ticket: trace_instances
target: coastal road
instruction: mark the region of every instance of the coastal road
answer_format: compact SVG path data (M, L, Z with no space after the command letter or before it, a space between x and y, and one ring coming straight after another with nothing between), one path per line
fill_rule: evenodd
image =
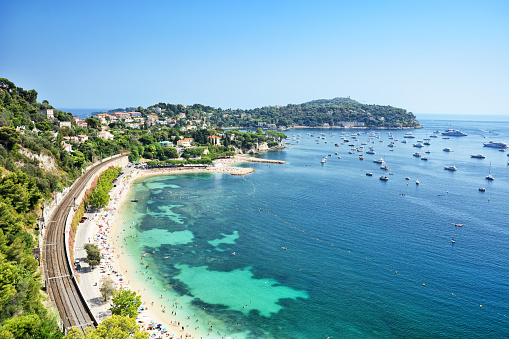
M65 244L65 228L68 215L72 208L74 208L75 199L85 188L88 182L103 166L107 166L121 158L114 158L103 162L91 168L77 180L72 188L61 201L59 205L54 211L51 219L48 224L44 238L43 245L42 262L45 286L50 299L57 308L62 322L65 333L73 327L78 328L83 331L86 327L96 328L97 322L79 289L71 267Z

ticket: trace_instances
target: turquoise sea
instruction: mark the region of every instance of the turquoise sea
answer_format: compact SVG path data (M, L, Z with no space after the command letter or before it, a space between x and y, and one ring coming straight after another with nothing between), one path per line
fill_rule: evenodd
M180 318L190 315L186 326L207 330L212 323L211 337L258 338L509 338L509 153L482 146L488 140L509 142L509 122L442 120L421 120L424 129L411 130L416 137L403 144L405 130L392 130L394 140L389 139L388 130L362 131L353 140L353 130L289 130L288 149L260 154L260 158L284 160L286 165L244 164L257 171L244 177L221 174L194 174L145 178L135 182L121 211L129 221L126 225L127 246L135 268L144 274L146 285L158 295L162 293L169 310L177 305ZM467 133L467 137L430 138L430 145L419 149L411 146L438 130L443 131L450 127ZM339 138L342 134L357 146L374 147L376 154L364 154L364 160L359 159L360 152L348 153L351 148ZM372 160L382 158L389 169L384 171ZM484 153L485 159L470 158L470 154ZM444 170L444 166L457 166L456 172ZM428 162L411 155L419 151ZM396 139L393 151L387 145ZM484 179L490 172L496 180ZM379 180L380 175L387 175L388 181ZM134 198L140 199L138 203L128 202ZM322 157L328 158L325 164L320 163ZM369 137L373 131L379 138ZM321 132L327 139L318 139Z

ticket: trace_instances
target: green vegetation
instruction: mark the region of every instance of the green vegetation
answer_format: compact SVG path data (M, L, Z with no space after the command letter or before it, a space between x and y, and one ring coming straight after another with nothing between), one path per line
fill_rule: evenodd
M138 309L141 305L141 297L133 291L121 289L114 292L112 300L112 305L110 309L113 315L118 315L136 319L135 318L138 316Z
M136 319L117 315L113 315L110 317L105 319L94 331L89 328L85 329L85 333L75 328L71 329L67 337L69 339L116 339L121 338L144 339L150 337L149 333L141 329L141 327L136 324Z
M109 297L113 296L115 291L114 282L110 277L106 276L101 279L101 285L99 289L102 297L103 297L105 302L106 301L110 298Z
M100 262L101 258L100 250L99 249L96 244L88 243L84 245L87 255L87 259L86 257L85 262L89 264L91 266L98 266Z

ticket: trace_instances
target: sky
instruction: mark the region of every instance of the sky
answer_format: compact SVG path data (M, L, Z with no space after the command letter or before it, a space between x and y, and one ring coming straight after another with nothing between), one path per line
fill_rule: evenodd
M214 1L208 0L138 1L31 1L22 1L3 1L0 14L3 29L0 35L0 75L26 90L34 89L39 93L38 101L47 100L55 107L90 108L147 107L161 102L187 105L198 103L215 107L247 109L272 105L298 104L312 100L348 96L362 103L388 105L403 108L415 113L509 115L509 0L439 0L289 1Z

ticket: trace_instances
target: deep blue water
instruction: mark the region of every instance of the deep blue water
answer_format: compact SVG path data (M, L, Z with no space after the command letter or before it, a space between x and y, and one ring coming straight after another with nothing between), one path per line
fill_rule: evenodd
M79 117L80 119L84 119L92 116L92 113L97 112L102 112L107 111L110 109L105 109L95 108L97 109L89 108L57 108L60 110L64 112L69 112L73 114L73 116Z
M509 141L509 122L484 122L421 120L424 129L412 131L416 138L403 145L405 131L393 130L396 147L390 152L387 130L374 131L381 136L365 146L374 146L375 156L364 153L364 160L359 160L359 153L347 154L351 147L341 143L340 134L350 137L353 131L331 130L287 130L289 149L262 154L258 157L288 161L286 165L247 164L257 171L244 177L216 174L199 174L145 178L136 182L129 196L141 199L138 204L126 203L123 211L136 224L127 243L135 258L148 253L139 269L150 263L146 273L157 292L166 287L165 297L177 298L190 317L188 326L195 326L195 319L212 320L215 329L235 338L291 338L468 337L509 337L509 179L508 152L482 147L483 141ZM448 128L460 129L469 136L448 139L430 138L431 145L418 150L411 145L433 133ZM372 131L361 131L355 145L366 142ZM372 161L382 157L390 169L385 171ZM428 162L412 156L415 151L429 157ZM473 159L470 154L484 153L486 159ZM446 171L443 166L457 166L457 172ZM489 172L496 178L493 182L484 178ZM388 175L389 181L379 181L379 175ZM324 132L327 143L316 137ZM320 161L323 156L329 159L323 166ZM452 148L452 152L441 151L446 147Z

